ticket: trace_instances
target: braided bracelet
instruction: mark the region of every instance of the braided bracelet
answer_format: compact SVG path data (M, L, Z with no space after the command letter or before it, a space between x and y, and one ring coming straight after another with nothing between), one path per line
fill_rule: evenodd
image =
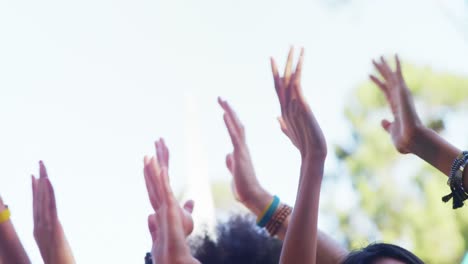
M447 202L453 198L453 209L461 208L464 204L464 201L468 199L468 195L464 189L463 184L463 173L465 168L468 163L468 151L464 151L456 157L452 165L450 174L447 183L450 187L451 193L441 198L443 202Z
M292 212L292 207L289 206L285 204L281 204L274 214L271 220L267 223L266 228L268 232L272 237L276 235L286 219Z

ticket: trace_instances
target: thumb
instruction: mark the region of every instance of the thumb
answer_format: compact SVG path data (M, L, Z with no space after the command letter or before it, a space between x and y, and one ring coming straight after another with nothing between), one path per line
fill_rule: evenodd
M226 165L230 172L232 173L233 171L233 155L234 154L230 153L226 156Z
M156 221L156 214L150 214L148 217L148 226L152 239L153 242L156 241L157 224Z
M194 207L194 201L192 200L187 200L184 204L183 206L184 210L190 214L192 214Z
M282 117L278 117L277 119L280 125L280 127L283 133L288 137L289 137L288 130L287 131L287 126Z
M235 183L234 179L232 182L231 180L231 188L234 198L238 201L240 201L240 199Z
M391 122L385 119L384 118L381 122L381 125L388 133L392 124Z

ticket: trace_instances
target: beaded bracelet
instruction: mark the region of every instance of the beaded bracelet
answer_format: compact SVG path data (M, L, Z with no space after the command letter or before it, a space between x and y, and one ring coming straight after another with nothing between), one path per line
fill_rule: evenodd
M468 199L468 195L464 189L463 184L463 173L465 168L468 163L468 151L464 151L456 157L452 165L450 174L447 183L450 187L451 193L441 198L443 202L447 202L453 198L453 209L461 208L464 204L464 201Z
M266 226L266 225L270 220L277 209L280 203L280 199L275 195L273 198L272 202L270 203L268 207L266 207L264 211L260 215L257 220L257 225L262 228Z
M284 222L291 213L293 208L285 204L281 204L274 214L271 220L267 223L266 228L271 237L275 236L283 224Z

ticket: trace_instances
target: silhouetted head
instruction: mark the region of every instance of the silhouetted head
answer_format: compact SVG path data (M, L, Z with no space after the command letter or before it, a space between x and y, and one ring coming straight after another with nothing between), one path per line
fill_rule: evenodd
M405 249L395 245L383 243L374 243L376 244L371 244L364 248L363 249L351 252L344 261L343 264L424 264L424 262L412 253Z
M241 263L246 264L275 264L279 263L279 259L281 252L282 243L280 240L270 237L267 232L256 226L255 219L250 215L234 215L226 222L218 224L217 229L217 240L215 241L206 235L195 238L191 243L194 257L204 264L237 264Z

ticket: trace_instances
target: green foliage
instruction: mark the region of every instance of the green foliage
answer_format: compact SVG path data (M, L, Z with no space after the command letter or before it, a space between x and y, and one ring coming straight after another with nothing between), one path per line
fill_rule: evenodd
M384 96L372 82L366 82L355 89L352 100L346 106L344 112L350 123L351 131L355 136L354 149L350 150L339 146L335 147L336 155L344 164L351 176L353 185L360 197L359 208L354 208L349 214L359 209L365 212L380 232L383 241L393 243L404 241L413 252L429 263L459 263L468 245L468 214L466 208L453 211L450 204L441 203L441 197L449 192L444 175L420 161L415 160L409 165L404 161L410 158L397 153L393 146L390 138L380 126L380 120L384 117L391 117ZM403 65L405 79L413 94L417 103L418 111L428 126L440 132L445 129L443 117L434 115L434 113L449 110L456 111L465 106L465 98L468 98L468 78L461 77L446 73L437 73L428 68L421 68L410 65ZM371 240L376 235L358 233L350 223L350 215L346 216L342 212L338 215L342 230L346 235L349 246L362 246L363 239Z

